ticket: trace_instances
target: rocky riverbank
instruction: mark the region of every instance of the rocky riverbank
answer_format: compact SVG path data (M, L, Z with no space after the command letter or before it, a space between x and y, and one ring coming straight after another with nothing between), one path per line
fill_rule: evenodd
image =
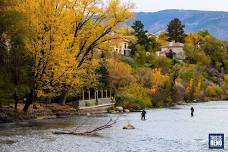
M113 103L100 105L88 107L83 107L79 108L75 105L71 104L60 105L55 103L50 103L52 104L35 104L31 105L27 113L22 111L23 107L23 104L19 104L17 112L16 113L13 107L13 106L0 107L0 123L7 123L21 121L36 119L50 119L57 118L70 117L76 115L86 115L91 114L106 113L109 107L114 105Z
M37 104L31 105L30 110L29 108L28 112L24 112L22 111L23 105L21 104L22 105L18 105L18 109L16 113L14 109L12 106L9 106L0 108L0 123L8 123L12 122L28 120L35 119L49 119L54 118L69 117L73 115L78 114L78 109L72 105L68 105L50 104Z

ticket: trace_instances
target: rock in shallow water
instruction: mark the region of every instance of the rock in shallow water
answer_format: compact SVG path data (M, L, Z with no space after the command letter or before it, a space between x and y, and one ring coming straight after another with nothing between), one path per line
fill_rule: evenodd
M116 111L121 112L123 112L124 108L123 110L123 107L116 107Z
M125 109L124 108L124 112L129 113L130 111L131 110Z
M133 125L129 124L127 124L127 125L122 128L125 129L135 129L135 127Z

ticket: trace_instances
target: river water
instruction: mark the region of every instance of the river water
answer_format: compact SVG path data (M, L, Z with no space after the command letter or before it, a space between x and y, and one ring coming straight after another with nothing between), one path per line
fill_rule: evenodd
M87 130L106 123L111 117L115 118L117 116L107 114L96 116L78 116L70 118L55 119L49 120L36 120L20 123L4 124L0 124L0 152L154 152L201 152L212 151L208 149L208 133L225 133L225 151L228 151L228 102L222 101L216 102L201 103L178 106L172 108L168 108L147 110L146 121L140 121L140 113L133 113L121 114L116 124L111 128L101 131L95 136L88 137L84 136L66 135L55 135L51 132L58 130L68 130L78 126L78 131ZM128 123L133 125L137 128L133 130L123 130L122 127ZM190 107L193 106L195 110L195 117L190 117Z

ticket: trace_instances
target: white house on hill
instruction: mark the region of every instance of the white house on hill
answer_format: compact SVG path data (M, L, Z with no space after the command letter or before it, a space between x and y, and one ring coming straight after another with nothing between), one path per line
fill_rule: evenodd
M116 52L118 54L129 56L131 51L131 49L129 47L129 41L127 40L122 40L124 41L120 42L116 45L112 47L113 52Z
M167 54L171 53L174 55L172 56L179 60L184 60L185 58L184 51L183 49L184 45L183 43L179 43L179 42L172 41L171 43L170 41L168 45L161 46L161 50L157 52L157 55L160 56L167 56Z

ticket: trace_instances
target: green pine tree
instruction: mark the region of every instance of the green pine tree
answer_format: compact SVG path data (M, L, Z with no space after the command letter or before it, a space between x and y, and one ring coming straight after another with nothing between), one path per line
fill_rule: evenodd
M143 23L140 21L135 21L132 26L132 27L134 30L134 34L137 38L137 42L133 44L131 44L131 45L132 52L133 56L136 50L136 46L140 45L140 46L144 47L147 52L154 51L154 52L158 50L159 48L159 46L154 35L150 35L149 36L148 31L145 30L144 27Z
M186 36L185 31L184 33L185 24L184 26L178 18L175 18L169 22L167 30L168 34L168 40L171 41L176 40L174 41L179 42L183 43Z

